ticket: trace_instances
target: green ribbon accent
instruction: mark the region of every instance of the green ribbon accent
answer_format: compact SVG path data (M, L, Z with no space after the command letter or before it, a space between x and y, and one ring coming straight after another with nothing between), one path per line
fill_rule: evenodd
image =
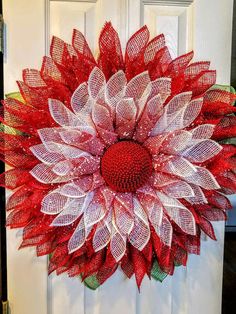
M151 269L151 274L152 278L153 278L158 281L163 282L163 280L169 275L167 274L161 270L157 261L156 259L153 264L152 271Z
M236 91L233 86L223 85L216 85L218 84L214 85L211 89L218 89L230 92L234 94L236 94ZM231 144L236 145L236 138L227 138L229 139L221 140L220 143L227 144ZM236 101L233 101L232 104L232 106L235 106L236 102Z
M23 133L18 130L12 127L5 125L4 126L1 122L0 124L0 132L3 132L7 134L14 135L20 135ZM25 103L25 102L20 92L12 92L5 95L6 98L12 98L17 100L23 103Z
M25 103L25 101L22 96L20 92L12 92L5 95L6 98L12 98L17 100L23 103Z
M209 89L212 90L218 89L230 92L234 94L235 94L235 90L233 86L225 85L216 84Z
M97 279L95 275L94 275L87 277L84 281L85 286L92 290L96 290L100 285L100 284Z

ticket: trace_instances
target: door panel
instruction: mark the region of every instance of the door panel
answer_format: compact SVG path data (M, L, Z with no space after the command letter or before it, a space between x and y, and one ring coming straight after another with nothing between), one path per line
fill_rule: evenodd
M49 51L49 45L52 34L70 42L73 28L78 28L84 33L94 53L97 54L97 42L100 30L105 21L112 21L120 36L123 50L129 36L137 30L142 24L147 24L153 36L160 32L164 32L173 57L193 49L195 50L195 60L212 60L212 67L218 70L218 84L229 84L230 78L231 33L233 0L197 0L193 1L151 0L46 0L3 0L4 17L7 28L6 36L7 50L5 56L5 93L17 90L15 81L21 77L21 69L26 67L33 68L39 68L43 55ZM221 314L221 295L224 231L224 223L215 223L218 242L214 242L209 239L202 239L201 256L190 256L188 266L177 268L173 277L166 278L162 284L145 278L141 287L141 293L138 292L134 278L130 280L126 279L120 270L102 286L96 292L84 287L77 278L71 279L64 275L58 277L54 274L47 278L47 258L36 258L33 248L17 251L20 241L20 231L8 231L8 264L9 298L11 310L11 314L105 314L109 313L116 314L120 313L127 314ZM212 15L208 13L215 11Z

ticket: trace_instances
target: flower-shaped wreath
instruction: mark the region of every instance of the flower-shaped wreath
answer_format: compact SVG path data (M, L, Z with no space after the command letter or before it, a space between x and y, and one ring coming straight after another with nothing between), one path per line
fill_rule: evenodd
M149 41L148 27L143 27L129 39L123 59L118 35L110 23L106 23L100 35L99 42L100 53L96 62L83 35L75 29L71 46L57 38L53 38L50 50L51 57L44 57L41 71L27 69L23 71L23 82L18 82L22 100L9 96L4 102L4 113L2 120L5 127L1 135L2 159L13 168L1 175L1 184L10 189L14 190L7 203L8 216L7 225L13 228L23 227L23 240L21 247L36 246L37 256L50 254L49 272L56 270L57 274L67 272L70 277L80 275L88 286L95 289L114 273L119 265L129 279L134 273L139 287L145 274L161 281L168 274L172 275L176 265L186 265L188 253L200 254L200 235L202 230L211 238L216 239L210 221L226 219L225 210L230 209L230 203L224 194L233 194L236 190L234 167L236 148L232 145L220 144L215 141L235 136L236 130L236 119L233 114L236 110L232 105L235 96L229 92L210 88L215 82L216 72L209 69L210 62L198 62L189 64L193 56L191 52L172 60L162 34Z

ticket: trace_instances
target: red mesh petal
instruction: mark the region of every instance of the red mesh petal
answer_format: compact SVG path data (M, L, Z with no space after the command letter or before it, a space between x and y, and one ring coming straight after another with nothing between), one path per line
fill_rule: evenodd
M63 55L65 47L65 42L59 38L53 35L50 47L50 54L54 62L58 64L62 64L63 59Z
M148 43L149 37L149 31L147 27L148 26L144 26L136 32L129 40L127 43L126 47L125 56L125 61L126 71L125 69L126 76L128 81L137 75L145 70L144 59L144 54Z
M131 250L129 245L127 245L127 250L125 255L124 256L121 261L121 268L122 270L128 278L131 278L134 273L134 266L132 262L131 254Z
M42 78L41 75L40 71L33 69L25 69L22 74L23 78L23 80L27 86L35 88L46 87L46 84Z
M168 66L167 70L165 73L165 75L169 75L175 77L177 73L178 76L182 71L184 71L191 60L192 60L193 56L193 51L190 52L184 55L182 55L173 60Z
M230 92L219 89L214 89L207 91L205 95L204 96L204 101L211 102L222 102L226 104L232 104L235 99L236 99L236 95Z
M202 95L205 92L216 83L216 71L212 71L208 70L210 71L205 71L200 73L196 78L192 80L186 81L185 86L185 91L192 91L194 96Z
M84 56L89 59L91 59L94 63L95 61L93 55L83 34L79 31L75 29L73 30L72 43L72 44L75 50L80 54Z
M43 59L43 61L41 69L41 75L44 80L48 82L49 81L50 83L50 80L57 81L53 83L55 84L57 82L64 84L65 84L65 80L63 78L62 74L52 59L52 58L45 56Z
M215 235L214 230L211 224L207 219L202 216L200 218L199 225L200 227L211 239L216 240L216 236Z
M6 226L10 226L12 228L21 228L23 227L30 221L31 217L31 212L29 211L22 211L21 209L19 210L15 210L10 213L7 218L6 225Z
M139 290L143 279L145 275L147 272L147 268L146 261L142 253L132 246L131 249L132 259L134 267L134 271L137 285Z
M165 38L163 34L161 34L155 37L147 44L144 55L144 60L145 64L148 64L153 61L156 55L159 50L165 47Z
M14 189L22 185L28 183L31 179L32 181L32 177L29 173L28 170L16 169L12 169L5 172L0 175L0 185L9 189Z
M219 140L229 138L236 137L236 117L234 116L227 116L223 118L222 118L220 122L216 127L215 129L212 137L216 140Z
M121 46L118 34L117 33L112 26L110 22L105 24L99 38L99 44L100 54L98 58L98 64L100 68L103 72L107 80L115 73L119 70L124 69L124 65L122 53Z
M195 79L200 73L205 71L209 69L210 65L210 62L206 61L202 61L204 62L198 62L192 63L188 66L187 67L184 72L185 79L186 81Z

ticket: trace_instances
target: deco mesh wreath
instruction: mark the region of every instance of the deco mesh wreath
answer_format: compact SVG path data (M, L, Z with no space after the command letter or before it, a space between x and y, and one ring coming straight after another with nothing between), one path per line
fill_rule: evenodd
M236 147L232 145L221 143L223 139L236 136L236 118L233 114L236 110L232 105L235 98L230 92L210 88L215 84L216 72L209 69L210 62L189 63L194 56L191 52L172 60L162 34L149 41L149 32L146 26L137 31L128 41L123 59L119 38L111 23L106 23L100 35L99 42L100 53L96 61L93 56L83 35L75 29L73 33L72 45L64 43L61 39L53 37L49 57L44 57L41 70L24 69L22 82L18 82L21 98L9 97L3 102L4 112L1 119L5 129L1 134L1 157L12 168L1 175L1 185L14 191L7 203L8 216L7 225L13 228L24 228L21 247L36 246L37 256L50 254L49 274L54 271L58 274L65 272L70 276L80 276L87 285L94 289L111 276L119 266L129 279L134 273L139 288L145 274L161 281L168 275L173 275L175 266L186 265L188 253L200 254L200 235L202 231L215 240L214 231L210 221L225 220L226 212L231 206L225 194L236 193L235 162Z

